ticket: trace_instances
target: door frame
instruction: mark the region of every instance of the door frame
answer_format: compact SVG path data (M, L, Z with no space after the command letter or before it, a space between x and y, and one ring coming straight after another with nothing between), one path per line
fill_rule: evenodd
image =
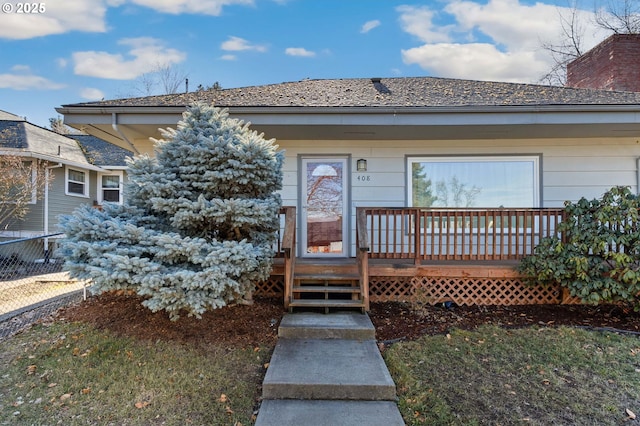
M351 196L351 154L298 154L298 211L300 212L298 216L298 228L300 231L300 236L298 244L298 256L305 258L342 258L349 257L350 250ZM307 186L306 171L307 163L320 161L337 162L343 163L342 184L343 197L342 202L342 253L307 253L308 230L306 218L307 216L307 207L306 203L307 195Z

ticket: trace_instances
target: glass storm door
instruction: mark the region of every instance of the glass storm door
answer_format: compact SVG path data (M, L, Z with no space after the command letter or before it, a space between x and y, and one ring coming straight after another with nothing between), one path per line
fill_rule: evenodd
M339 257L346 256L347 250L348 209L347 184L347 157L337 157L333 158L302 158L301 204L302 208L301 237L302 256L309 257Z

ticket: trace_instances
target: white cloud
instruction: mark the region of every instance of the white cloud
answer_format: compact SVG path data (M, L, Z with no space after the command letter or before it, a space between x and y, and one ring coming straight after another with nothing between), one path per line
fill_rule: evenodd
M105 21L107 6L114 4L100 0L84 0L82 1L60 1L39 3L45 5L45 13L29 14L5 13L1 14L2 22L0 29L0 39L27 39L55 34L61 34L72 31L93 32L105 32L107 29Z
M436 76L519 82L536 82L551 68L553 61L550 53L542 45L558 45L565 37L561 34L560 16L570 16L571 9L542 3L524 4L519 0L491 0L481 3L469 0L451 0L442 11L435 11L427 7L401 6L397 8L401 28L418 39L423 45L402 50L403 62L416 65ZM585 26L584 49L589 49L605 37L601 33L597 34L594 26L589 27L593 21L593 13L585 10L578 10L578 18ZM440 26L439 21L448 23Z
M55 0L53 1L36 3L44 5L45 9L43 13L24 14L12 13L4 13L0 14L2 21L0 28L0 39L13 39L20 40L56 34L62 34L74 31L87 32L105 32L109 29L106 20L107 8L120 6L128 2L153 9L161 13L176 14L197 14L217 16L221 14L223 7L236 5L245 6L251 6L255 5L255 0L66 0ZM16 2L8 0L7 4L11 3L15 7Z
M84 88L80 91L80 95L83 99L92 100L90 101L101 100L105 98L105 97L104 93L100 90L95 88Z
M315 52L306 50L305 48L297 48L291 47L285 49L285 54L291 56L309 57L313 57L316 55Z
M186 59L186 54L175 49L165 47L160 40L148 37L130 38L120 40L118 44L130 47L127 58L120 53L114 54L101 51L95 51L73 52L72 57L74 64L74 74L79 75L109 79L126 80L133 79L145 73L153 71L160 67L180 63Z
M252 51L265 52L267 49L267 47L263 45L253 44L242 38L234 36L230 36L228 40L223 42L221 45L221 49L227 51L245 51L249 50Z
M543 75L549 65L535 57L535 52L525 51L507 53L499 51L496 47L490 44L471 43L467 44L454 44L440 43L432 45L426 45L401 51L403 60L407 64L418 64L421 68L430 70L434 75L455 78L512 82L522 82L529 81L533 77Z
M44 77L33 75L29 67L25 65L17 65L11 68L11 72L9 73L0 74L0 88L4 89L25 90L56 90L65 87L63 84L56 83Z
M370 20L365 23L361 28L361 33L367 33L373 29L381 25L381 22L378 20Z
M221 60L229 61L233 61L237 60L237 56L235 55L229 54L225 54L220 57Z
M163 13L176 14L188 13L191 14L200 14L216 16L220 15L224 6L239 5L254 6L254 0L131 0L133 3L150 8Z
M436 26L433 22L436 12L426 7L400 6L395 9L401 14L399 18L402 29L406 32L415 36L423 42L428 43L448 42L452 40L448 34L453 30L453 26Z

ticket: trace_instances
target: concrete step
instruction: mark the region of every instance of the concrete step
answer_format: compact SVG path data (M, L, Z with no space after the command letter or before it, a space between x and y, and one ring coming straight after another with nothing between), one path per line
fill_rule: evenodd
M279 326L278 335L281 338L314 339L340 339L371 340L375 339L375 329L368 315L360 313L343 312L341 313L323 314L317 313L298 313L288 314L284 316Z
M382 358L375 340L317 339L288 339L279 339L263 382L263 399L343 400L386 401L395 401L396 397L395 385Z
M255 426L352 426L356 425L379 426L404 426L404 422L394 402L388 401L336 401L318 400L312 401L290 400L266 400L262 402Z

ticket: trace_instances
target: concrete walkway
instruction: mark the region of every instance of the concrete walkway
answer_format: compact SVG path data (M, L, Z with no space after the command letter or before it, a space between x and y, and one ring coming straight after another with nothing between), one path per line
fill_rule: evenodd
M404 424L396 404L396 394L395 385L382 358L375 340L375 330L368 316L358 313L339 313L329 314L298 313L285 315L279 328L279 338L263 383L263 399L255 426L287 426L292 425L321 426L362 425L399 426Z

